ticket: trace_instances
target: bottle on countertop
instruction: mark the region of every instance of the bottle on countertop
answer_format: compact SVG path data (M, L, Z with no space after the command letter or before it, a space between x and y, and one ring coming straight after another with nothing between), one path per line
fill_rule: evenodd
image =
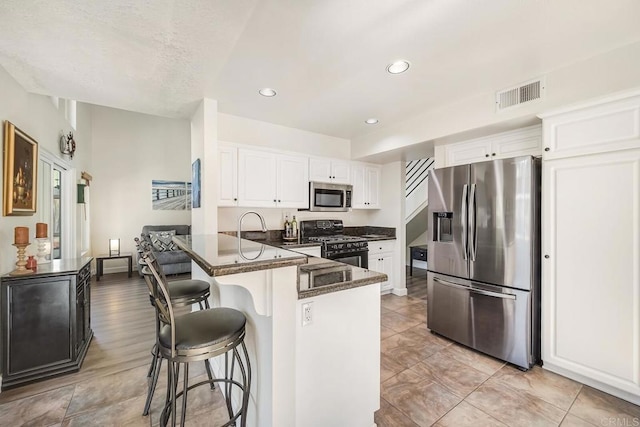
M287 238L291 237L291 223L289 222L288 215L285 216L284 229L284 237Z
M295 215L293 215L293 218L291 222L291 226L292 232L291 237L298 237L298 226L297 221Z

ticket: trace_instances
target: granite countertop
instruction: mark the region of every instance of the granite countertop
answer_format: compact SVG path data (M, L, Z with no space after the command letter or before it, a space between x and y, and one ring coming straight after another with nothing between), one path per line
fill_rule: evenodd
M303 264L307 264L307 256L302 254L249 240L241 239L225 234L209 234L211 235L174 236L173 241L193 259L209 276L220 276Z
M353 288L387 281L388 277L385 273L380 273L323 258L309 257L307 264L298 266L298 298L302 299Z
M382 282L387 280L387 275L369 270L322 258L311 257L274 246L244 239L238 241L237 237L222 234L212 235L174 236L173 240L184 251L210 276L220 276L297 265L298 269L297 282L299 299L307 298L329 293ZM238 251L240 242L241 253Z

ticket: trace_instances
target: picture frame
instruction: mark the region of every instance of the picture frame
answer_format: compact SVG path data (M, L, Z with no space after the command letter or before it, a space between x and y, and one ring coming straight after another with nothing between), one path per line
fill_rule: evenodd
M192 200L192 208L201 208L201 162L199 157L192 164L192 190L191 194Z
M4 122L4 154L3 158L4 172L3 201L3 216L26 216L36 214L37 198L38 143L32 138L8 121Z

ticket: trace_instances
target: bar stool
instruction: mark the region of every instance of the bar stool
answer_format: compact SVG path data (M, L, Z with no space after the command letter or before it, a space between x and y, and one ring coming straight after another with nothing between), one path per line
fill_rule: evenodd
M208 298L210 295L210 284L202 280L177 280L179 281L166 282L171 296L171 302L174 307L191 306L189 305L198 304L201 310L210 308ZM152 348L152 361L147 376L150 380L146 402L143 412L143 416L148 415L159 376L162 363L162 358L159 353L157 341ZM134 238L138 252L142 255L146 251L151 251L144 241ZM143 262L141 257L141 264L137 267L142 269L143 276L147 275L152 280L156 280ZM206 371L209 379L212 379L211 369L207 360L204 361ZM150 287L149 297L151 305L155 307L155 301ZM156 338L160 330L160 323L156 317ZM160 274L164 275L159 264L157 264ZM211 389L216 388L212 382Z
M251 366L244 341L246 320L244 314L237 310L229 308L216 308L197 311L178 316L174 314L171 295L164 275L159 271L157 262L150 252L145 252L142 259L145 261L155 280L153 282L147 274L144 277L154 296L157 316L161 325L157 341L160 355L169 360L167 400L160 418L161 425L166 425L170 414L172 419L172 426L176 425L176 411L177 399L182 398L181 426L185 425L188 391L201 385L219 382L225 384L226 404L230 420L222 426L234 425L241 416L240 426L245 427L251 381ZM225 377L221 378L205 380L189 386L189 363L207 359L225 354ZM242 392L241 406L234 414L231 395L234 387ZM180 365L184 365L183 372L183 391L177 392ZM237 363L242 379L241 383L234 379L235 367ZM243 350L241 355L238 346Z

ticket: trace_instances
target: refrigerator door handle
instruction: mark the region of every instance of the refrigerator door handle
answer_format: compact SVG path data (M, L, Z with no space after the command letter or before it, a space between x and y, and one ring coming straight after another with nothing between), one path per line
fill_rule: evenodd
M466 238L469 242L469 252L471 261L476 261L477 228L476 225L476 183L471 184L471 189L469 207L469 225L468 230L469 236Z
M468 185L464 184L463 188L462 201L462 207L461 211L462 217L462 225L463 231L462 235L463 243L463 259L467 261L468 247L468 236L467 209L467 205Z
M443 280L437 277L433 277L434 283L435 282L439 283L445 286L461 289L466 290L471 290L471 288L470 287Z
M512 294L499 293L482 290L471 288L469 290L471 294L478 294L486 296L494 297L504 299L516 300L516 296Z

